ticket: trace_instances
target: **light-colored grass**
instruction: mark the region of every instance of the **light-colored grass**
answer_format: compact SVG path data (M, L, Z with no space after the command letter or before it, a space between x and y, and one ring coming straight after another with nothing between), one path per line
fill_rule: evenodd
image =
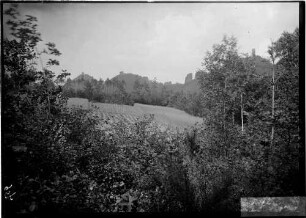
M68 107L73 107L73 106L77 107L81 107L85 109L88 109L89 105L89 103L88 99L80 98L69 98L67 103Z
M196 123L201 123L202 119L201 118L190 115L185 112L184 111L173 108L160 106L147 105L141 104L135 104L134 107L142 110L144 114L154 114L156 121L165 123L178 127L185 127L190 126Z
M125 105L112 104L106 103L93 103L93 104L101 109L101 111L106 112L104 113L122 114L130 115L135 116L140 116L144 115L143 111L139 108L133 106Z
M154 114L156 122L163 124L169 125L173 127L182 128L186 128L195 124L196 123L202 123L202 118L197 117L190 115L183 111L174 108L159 106L140 104L136 103L134 106L122 105L103 103L89 103L87 99L77 98L70 98L68 101L68 106L83 106L81 107L87 109L90 107L94 106L98 107L101 112L116 117L124 115L125 118L132 121L139 117L150 114Z

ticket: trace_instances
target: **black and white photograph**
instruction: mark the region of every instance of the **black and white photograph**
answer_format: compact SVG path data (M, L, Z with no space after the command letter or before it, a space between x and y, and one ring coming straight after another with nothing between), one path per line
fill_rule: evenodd
M73 1L22 1L10 2L2 2L1 83L1 173L2 217L16 216L51 217L60 214L70 215L116 213L138 214L175 212L235 216L270 215L287 215L306 216L305 179L305 2L257 2L253 1L203 2L175 2L145 1L141 2Z

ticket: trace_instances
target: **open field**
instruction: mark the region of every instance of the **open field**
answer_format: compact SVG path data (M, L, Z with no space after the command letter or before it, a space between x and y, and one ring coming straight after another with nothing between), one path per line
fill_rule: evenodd
M87 99L77 98L70 98L68 101L68 106L82 106L82 108L88 108L94 106L98 107L100 110L102 112L109 115L119 116L123 116L130 120L136 119L138 117L151 114L154 114L155 120L159 123L166 124L175 127L183 128L202 122L202 118L197 117L190 115L183 111L174 108L141 104L137 103L133 106L102 103L89 103Z
M185 112L184 111L173 108L160 106L147 105L143 104L135 104L134 107L143 111L144 114L154 114L155 117L157 122L161 122L169 124L173 126L180 127L185 127L190 126L196 123L201 123L202 119L201 118L190 115Z

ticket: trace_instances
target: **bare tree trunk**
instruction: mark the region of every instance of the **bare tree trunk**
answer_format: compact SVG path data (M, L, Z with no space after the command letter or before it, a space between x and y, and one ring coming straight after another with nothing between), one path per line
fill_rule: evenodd
M241 91L241 122L242 134L244 131L244 127L243 112L243 95Z
M273 65L272 64L273 69L272 74L272 120L271 137L271 142L270 144L271 148L271 152L272 152L274 140L274 116L275 110L274 112L275 108L275 70L274 59L272 59Z
M272 42L272 44L269 48L268 52L272 61L272 111L271 116L272 122L271 133L270 146L270 150L271 154L273 153L274 139L274 133L275 129L274 122L275 98L275 62L276 54L275 47L275 43Z

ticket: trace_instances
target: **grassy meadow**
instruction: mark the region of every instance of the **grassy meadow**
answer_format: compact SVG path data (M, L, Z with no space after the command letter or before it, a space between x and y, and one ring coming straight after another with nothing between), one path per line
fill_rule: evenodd
M174 108L159 106L148 105L136 103L134 106L113 104L103 103L90 103L87 99L79 98L69 98L68 103L69 107L73 106L80 107L87 109L91 107L96 107L104 114L112 115L116 117L124 115L127 119L133 120L139 117L146 115L154 114L155 121L161 124L166 125L172 127L181 129L189 127L197 123L202 123L203 119L201 118L190 115L183 111Z

